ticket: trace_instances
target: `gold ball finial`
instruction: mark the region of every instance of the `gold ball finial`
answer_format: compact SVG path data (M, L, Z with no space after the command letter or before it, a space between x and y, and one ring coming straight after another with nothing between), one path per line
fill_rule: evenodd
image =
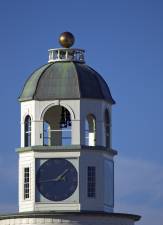
M59 43L60 43L62 47L67 48L69 48L74 44L75 40L75 39L72 33L68 32L65 32L61 33L61 34L59 38Z

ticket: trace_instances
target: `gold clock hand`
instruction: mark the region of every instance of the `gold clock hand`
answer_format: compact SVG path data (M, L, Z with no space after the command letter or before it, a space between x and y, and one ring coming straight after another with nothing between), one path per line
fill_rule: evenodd
M49 179L45 180L40 180L39 183L44 183L54 181L56 179Z
M69 170L70 169L67 169L62 173L56 178L55 177L55 181L58 181L62 179Z
M54 181L58 181L62 179L69 170L70 169L66 169L65 171L55 178L51 179L50 179L39 181L39 183L44 183Z

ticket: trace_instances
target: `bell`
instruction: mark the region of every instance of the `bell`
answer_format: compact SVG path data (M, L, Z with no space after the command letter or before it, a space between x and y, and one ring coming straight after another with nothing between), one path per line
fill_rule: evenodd
M65 125L65 111L63 107L62 108L61 116L60 123L60 128L63 128Z
M71 126L71 119L69 111L63 107L62 108L61 116L60 123L60 128L68 128L66 127Z
M69 126L71 126L71 120L69 111L67 109L66 115L66 119L68 127Z

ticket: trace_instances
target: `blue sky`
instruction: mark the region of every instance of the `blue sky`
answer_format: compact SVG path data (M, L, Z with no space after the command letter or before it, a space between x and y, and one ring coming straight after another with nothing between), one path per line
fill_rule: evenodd
M1 140L0 155L0 175L1 179L0 190L0 212L15 211L17 202L17 156L14 150L20 145L20 111L17 99L27 76L35 69L48 61L48 48L59 47L58 38L60 33L67 30L72 32L76 38L75 47L84 48L86 52L86 62L101 74L106 80L117 103L113 108L113 148L118 150L120 154L116 157L115 186L115 211L138 213L144 217L137 225L161 225L163 218L162 214L163 210L163 162L163 117L163 40L163 2L159 0L107 0L81 1L71 0L67 1L41 0L16 0L12 1L6 0L0 0L0 68L1 86L0 90L1 102L1 123L0 136Z

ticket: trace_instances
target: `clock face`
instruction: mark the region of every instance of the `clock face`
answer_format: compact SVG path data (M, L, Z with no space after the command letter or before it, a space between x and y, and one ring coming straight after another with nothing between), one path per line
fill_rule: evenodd
M36 175L36 184L39 191L43 196L49 200L54 201L60 201L64 200L68 198L73 194L77 187L78 180L77 171L73 165L72 164L72 163L67 160L63 159L59 159L55 158L56 159L50 159L41 165Z

